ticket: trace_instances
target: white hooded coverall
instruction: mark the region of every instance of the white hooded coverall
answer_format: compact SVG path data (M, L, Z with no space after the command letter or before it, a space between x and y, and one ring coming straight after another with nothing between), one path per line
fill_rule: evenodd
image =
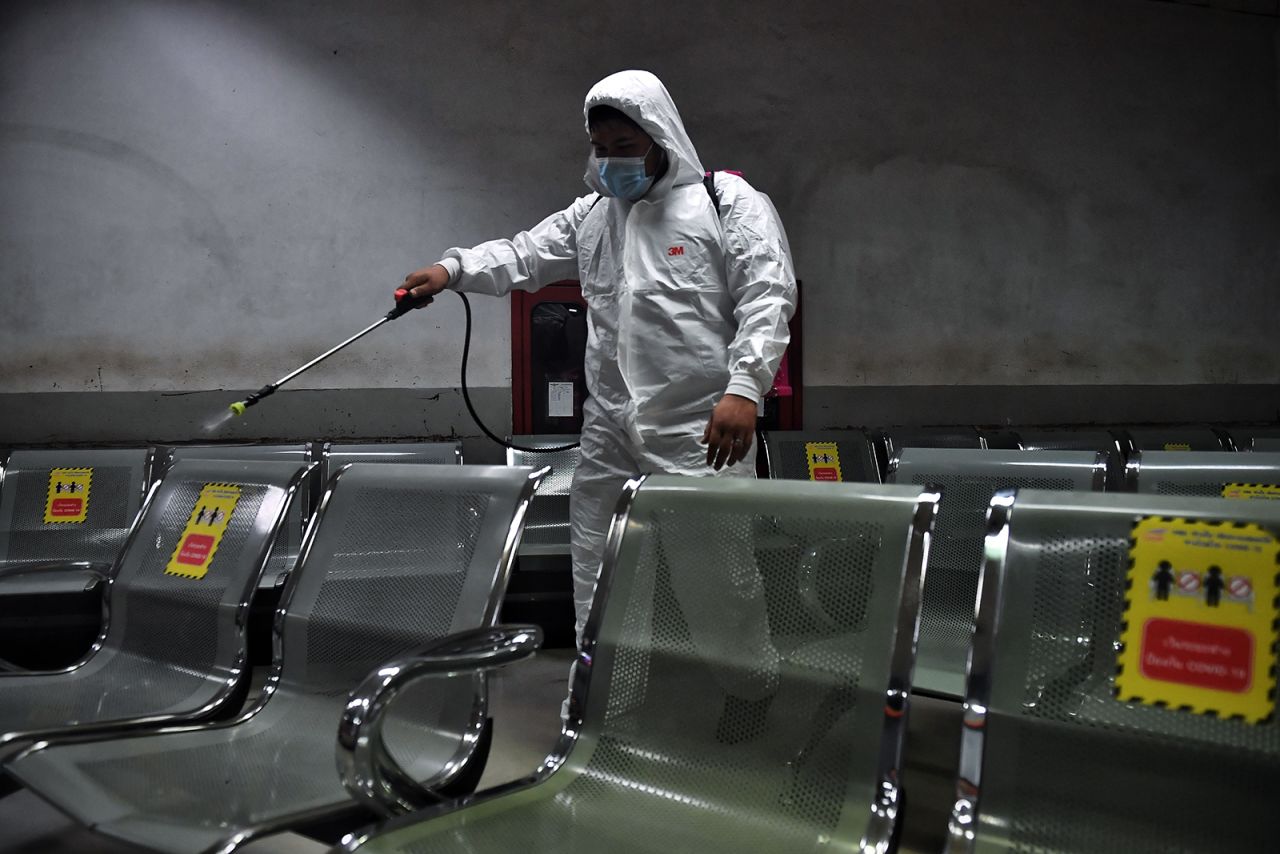
M645 71L622 71L597 82L585 98L584 115L597 105L615 107L637 123L667 155L667 170L638 202L609 197L599 180L594 155L589 159L585 182L595 191L515 237L447 251L440 263L448 270L452 290L501 296L516 288L532 291L555 281L578 279L589 311L584 373L590 397L584 404L580 462L570 491L571 539L576 620L579 637L589 612L610 520L623 483L645 472L702 476L755 476L749 460L717 472L708 466L702 438L715 404L728 392L758 403L770 387L789 338L787 324L795 308L796 287L785 242L770 202L739 177L718 172L714 183L722 201L719 214L703 183L704 170L672 99L658 78ZM776 667L776 656L767 637L767 618L749 543L742 543L750 573L715 584L706 579L677 594L686 613L702 609L699 600L739 596L739 656L774 658L764 669ZM689 621L696 643L701 632Z

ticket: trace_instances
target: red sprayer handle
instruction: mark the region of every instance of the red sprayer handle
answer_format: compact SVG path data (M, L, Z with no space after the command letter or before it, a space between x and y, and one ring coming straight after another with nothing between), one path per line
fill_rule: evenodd
M396 302L395 307L386 315L387 319L395 319L410 311L426 305L433 301L433 297L427 296L415 298L410 296L410 291L405 288L398 288L394 294Z

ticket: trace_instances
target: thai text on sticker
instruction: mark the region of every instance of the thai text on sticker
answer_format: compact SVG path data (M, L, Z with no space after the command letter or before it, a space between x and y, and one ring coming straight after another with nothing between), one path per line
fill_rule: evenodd
M1252 484L1230 483L1223 486L1222 497L1230 499L1257 500L1275 500L1280 499L1280 486L1264 484Z

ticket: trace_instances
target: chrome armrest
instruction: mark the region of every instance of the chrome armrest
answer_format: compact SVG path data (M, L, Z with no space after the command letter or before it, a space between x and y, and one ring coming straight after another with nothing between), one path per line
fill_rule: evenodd
M8 565L0 565L0 581L12 576L37 573L82 572L91 574L96 577L94 582L109 579L112 567L111 563L86 561L43 561L37 562ZM92 583L85 587L89 589Z
M349 696L338 731L336 750L338 770L344 785L357 801L381 814L390 816L420 808L442 800L434 789L448 780L439 778L422 785L408 775L389 753L383 741L382 728L386 711L401 690L421 678L472 674L478 678L482 672L530 657L542 643L541 630L533 625L510 625L464 631L441 639L415 654L383 665L368 676ZM454 768L448 777L455 777L460 768Z

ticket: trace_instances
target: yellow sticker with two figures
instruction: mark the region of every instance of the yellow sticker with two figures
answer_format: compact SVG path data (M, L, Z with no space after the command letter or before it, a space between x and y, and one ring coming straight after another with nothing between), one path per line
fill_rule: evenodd
M842 477L837 442L808 442L805 446L810 481L819 481L842 482Z
M1166 707L1258 723L1268 719L1275 709L1277 624L1280 583L1280 540L1256 524L1220 523L1178 518L1147 517L1134 525L1126 590L1125 612L1115 686L1118 700Z
M1222 491L1222 497L1230 499L1261 500L1273 500L1280 499L1280 486L1261 484L1247 484L1231 483L1225 485Z
M93 469L89 467L81 468L52 468L50 472L43 520L45 524L56 523L82 523L86 520L88 508Z
M192 579L202 579L207 573L242 491L238 485L219 483L211 483L204 485L179 540L178 544L165 569L165 573Z

